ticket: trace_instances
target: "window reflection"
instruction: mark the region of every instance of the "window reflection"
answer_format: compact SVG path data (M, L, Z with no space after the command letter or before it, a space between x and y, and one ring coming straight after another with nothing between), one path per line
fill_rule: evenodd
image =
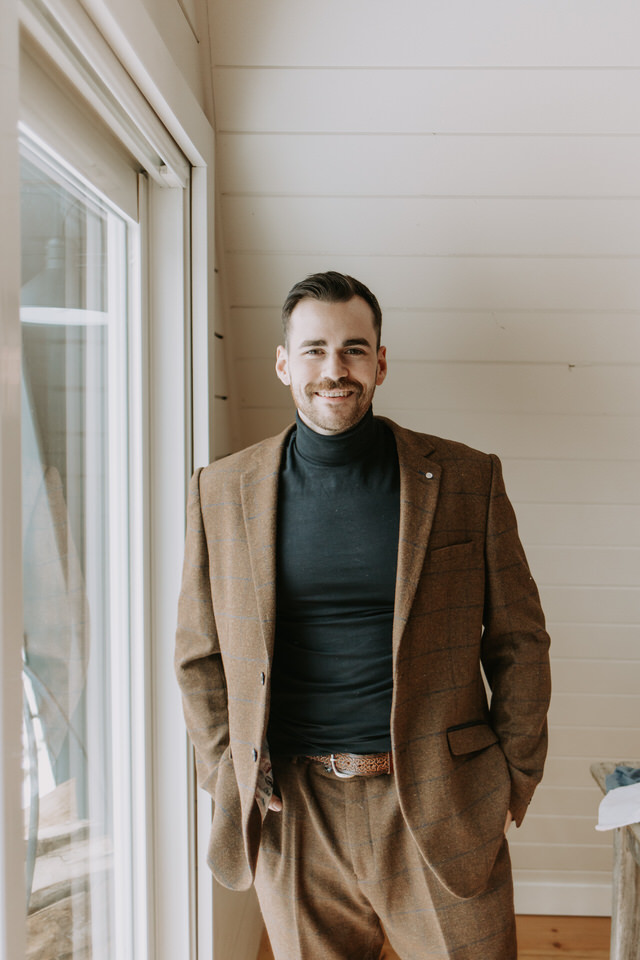
M106 960L130 956L130 819L118 812L123 800L115 792L127 787L130 758L126 742L112 734L115 720L120 727L129 710L129 640L120 627L127 622L128 588L126 541L127 507L127 252L129 229L126 222L40 147L25 141L22 153L23 511L24 584L24 813L27 844L27 909L28 957Z

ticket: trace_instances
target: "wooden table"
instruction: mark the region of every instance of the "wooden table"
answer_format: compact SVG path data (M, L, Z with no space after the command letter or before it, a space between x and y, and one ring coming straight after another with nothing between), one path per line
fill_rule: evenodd
M640 960L640 822L628 826L616 828L612 831L614 848L611 948L610 956L611 960ZM605 779L619 764L636 768L640 767L640 761L620 761L618 762L599 762L591 765L591 773L603 792L606 792Z

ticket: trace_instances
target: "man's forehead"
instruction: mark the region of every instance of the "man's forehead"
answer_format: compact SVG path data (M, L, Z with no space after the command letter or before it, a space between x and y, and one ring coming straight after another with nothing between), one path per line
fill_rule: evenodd
M326 345L330 342L370 344L376 337L374 316L370 306L358 295L347 301L320 301L309 298L301 299L291 313L289 325L290 338L310 344L313 340L314 345Z

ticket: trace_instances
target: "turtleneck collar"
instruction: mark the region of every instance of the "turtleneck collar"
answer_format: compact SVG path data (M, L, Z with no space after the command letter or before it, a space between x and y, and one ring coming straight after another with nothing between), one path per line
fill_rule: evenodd
M356 425L341 433L328 435L318 433L309 428L296 413L296 430L294 441L298 454L309 461L325 465L335 465L344 464L364 456L374 444L377 432L376 425L371 406Z

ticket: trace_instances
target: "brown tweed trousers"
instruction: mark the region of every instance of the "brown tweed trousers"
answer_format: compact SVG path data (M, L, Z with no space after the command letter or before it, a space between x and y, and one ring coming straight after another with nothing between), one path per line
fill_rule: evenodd
M283 960L379 960L385 934L397 957L403 960L516 960L517 948L510 856L505 837L486 887L475 898L457 899L439 882L426 863L404 822L393 774L340 780L319 764L274 757L275 782L283 803L283 811L266 814L254 882L275 959Z
M457 898L469 898L483 892L503 843L503 829L508 808L519 826L542 772L547 743L546 718L550 692L548 639L538 595L517 532L514 513L505 492L499 460L458 443L412 432L387 420L396 438L400 472L400 529L393 636L393 691L391 731L395 781L402 815L424 859L441 883ZM275 626L275 553L279 465L287 431L195 472L190 488L183 581L179 607L175 664L189 733L196 750L199 783L215 800L208 862L217 879L228 888L245 889L252 884L271 783L266 735ZM492 691L489 705L482 678L481 664Z

